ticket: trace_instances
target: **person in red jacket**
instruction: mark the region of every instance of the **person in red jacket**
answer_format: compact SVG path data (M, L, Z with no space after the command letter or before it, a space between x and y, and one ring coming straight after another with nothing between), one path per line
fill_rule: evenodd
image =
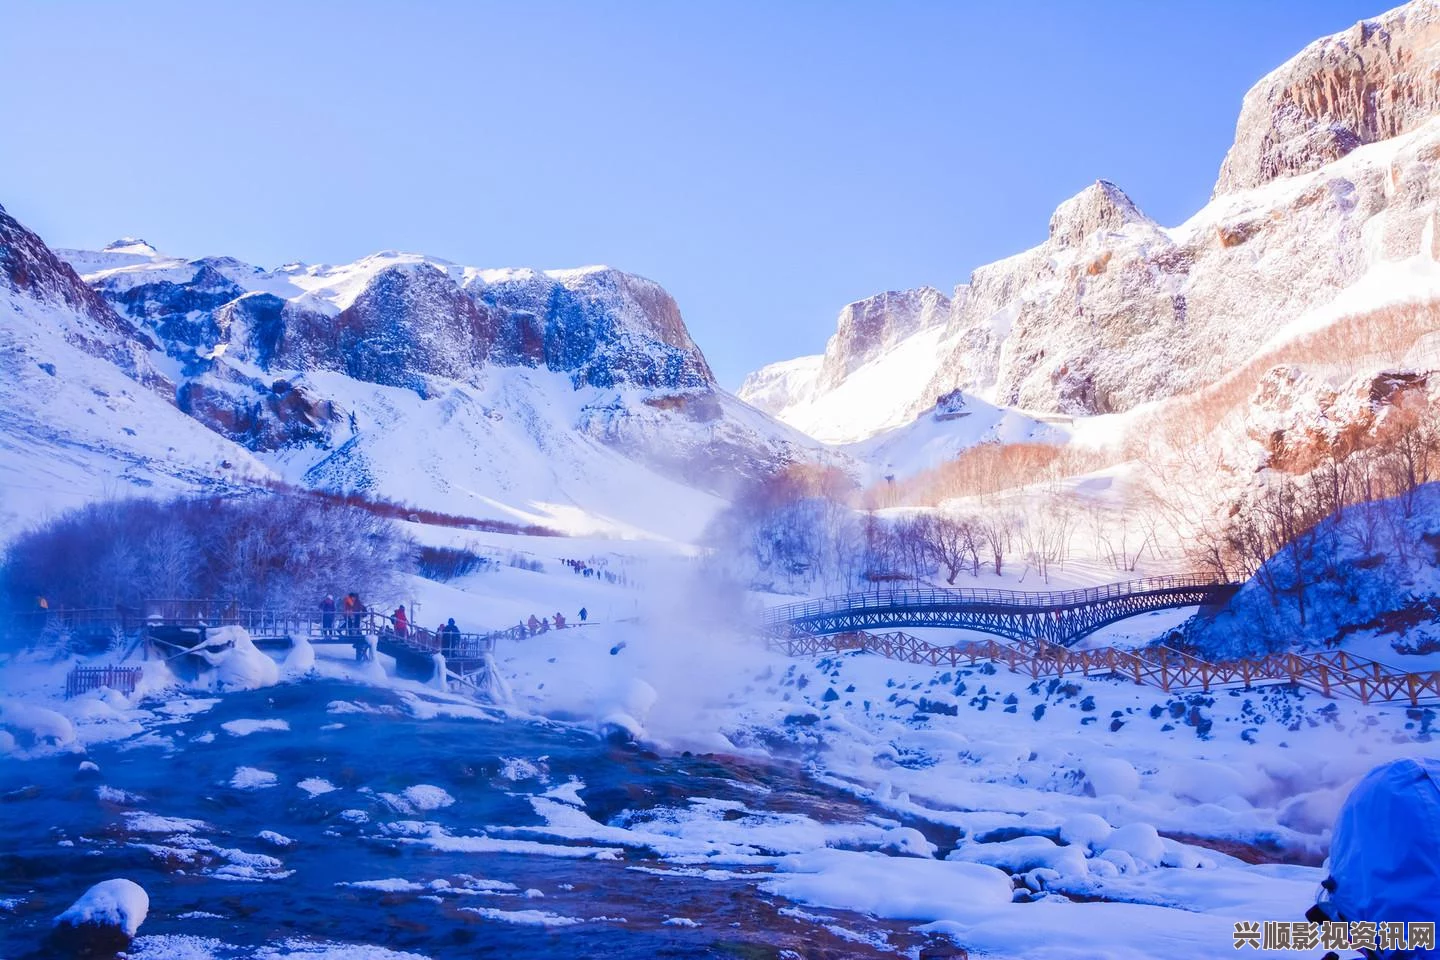
M403 640L408 636L408 620L404 606L400 605L396 609L393 617L394 629L396 637Z

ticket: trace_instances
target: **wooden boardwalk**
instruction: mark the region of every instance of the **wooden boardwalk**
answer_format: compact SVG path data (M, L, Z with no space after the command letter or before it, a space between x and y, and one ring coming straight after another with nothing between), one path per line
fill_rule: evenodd
M432 660L435 653L443 654L450 670L460 675L482 667L500 639L515 636L517 628L481 633L463 632L446 636L439 631L411 625L397 631L393 616L371 611L348 615L338 610L327 624L325 614L258 608L247 608L231 603L204 600L153 600L143 602L138 608L124 607L54 610L44 615L47 628L63 629L78 637L138 640L167 656L205 642L209 633L220 627L241 626L258 646L289 647L299 638L313 644L373 645L386 654L418 662Z
M877 633L850 631L822 636L770 634L768 646L792 657L863 651L904 662L948 667L973 666L983 660L1002 664L1014 672L1037 678L1073 676L1118 676L1175 693L1281 685L1307 687L1327 697L1347 697L1365 703L1419 704L1440 702L1440 671L1409 673L1347 652L1285 653L1254 659L1208 661L1163 645L1128 650L1114 647L1079 650L1037 641L1008 644L993 640L963 640L951 646L936 645L902 632Z

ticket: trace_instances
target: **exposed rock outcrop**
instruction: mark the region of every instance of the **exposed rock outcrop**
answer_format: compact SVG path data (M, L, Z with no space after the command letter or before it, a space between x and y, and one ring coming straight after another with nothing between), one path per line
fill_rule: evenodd
M39 236L18 222L0 206L0 284L26 298L55 307L69 320L58 332L74 345L95 356L110 360L146 383L155 383L159 377L144 358L143 351L154 345L148 338L116 313L104 300L80 278L69 264L55 255Z
M714 383L709 366L689 335L675 301L655 282L606 267L545 273L507 270L498 276L473 280L466 288L479 301L497 309L505 318L492 356L496 363L538 365L570 373L576 385L611 387L622 384L652 388L675 389L707 387Z
M1245 96L1234 142L1223 163L1215 191L1219 195L1264 184L1279 177L1313 171L1363 145L1393 138L1417 128L1440 111L1440 2L1419 0L1317 41L1255 85Z
M444 273L427 263L394 266L376 273L358 297L333 320L335 362L350 376L358 380L394 386L409 386L423 391L424 375L463 380L477 373L489 354L500 326L493 312L477 304Z
M281 379L268 384L252 380L228 382L208 377L189 380L177 390L177 406L184 412L215 432L252 450L266 451L310 444L329 446L332 426L339 418L339 412L332 401L316 397L308 387Z
M1437 402L1431 374L1403 369L1384 370L1357 375L1336 387L1294 366L1280 366L1269 371L1261 380L1246 409L1245 432L1264 452L1265 466L1299 475L1315 469L1332 449L1344 452L1373 447L1385 441L1405 421L1405 414L1425 410Z
M853 371L918 331L944 324L951 308L950 299L931 286L918 289L886 292L848 305L841 310L836 331L827 344L817 383L820 389L831 389Z

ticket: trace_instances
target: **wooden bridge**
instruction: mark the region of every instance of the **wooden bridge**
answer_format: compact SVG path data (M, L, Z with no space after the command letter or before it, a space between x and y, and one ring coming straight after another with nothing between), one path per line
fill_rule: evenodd
M487 671L498 640L515 636L519 627L483 633L434 631L409 624L398 626L391 615L369 611L348 614L340 609L328 618L324 613L241 607L238 603L203 600L149 600L136 607L52 610L37 615L36 632L40 629L63 629L79 640L90 639L107 646L117 640L129 641L131 650L139 649L168 659L207 645L208 635L219 627L242 626L258 647L285 648L302 639L312 644L337 644L372 647L395 658L401 672L424 681L434 674L435 653L444 656L447 672L462 684L474 674Z
M1033 640L1008 645L994 640L963 640L951 646L935 645L900 631L881 634L857 631L826 635L770 635L769 646L792 657L863 651L904 662L949 667L972 666L981 661L995 662L1033 678L1075 676L1115 676L1158 687L1169 693L1282 685L1306 687L1329 697L1345 696L1366 703L1395 703L1415 706L1440 701L1440 671L1406 673L1376 661L1341 651L1272 654L1262 658L1212 662L1160 644L1131 650L1110 647L1080 651Z
M774 607L765 612L765 627L786 636L801 635L817 636L886 627L938 627L972 630L1017 641L1066 646L1110 623L1157 610L1195 606L1219 606L1233 597L1241 585L1193 575L1142 579L1074 590L1030 592L992 589L921 589L860 593Z

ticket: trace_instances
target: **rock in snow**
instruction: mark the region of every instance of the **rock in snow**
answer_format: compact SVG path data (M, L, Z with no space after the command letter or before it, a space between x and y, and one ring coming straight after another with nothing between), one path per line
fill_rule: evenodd
M112 953L125 948L136 934L148 914L149 896L141 886L129 879L117 878L95 884L66 910L55 918L53 936L59 945L76 952L88 951L98 955L108 952Z

